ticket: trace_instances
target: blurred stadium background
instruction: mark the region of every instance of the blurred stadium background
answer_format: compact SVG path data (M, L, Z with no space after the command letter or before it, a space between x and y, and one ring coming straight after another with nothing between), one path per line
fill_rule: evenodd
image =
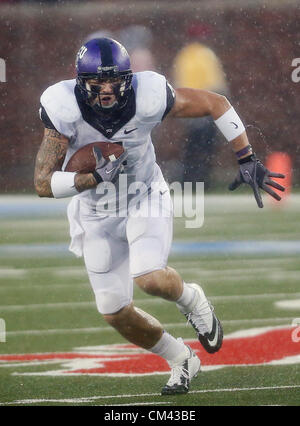
M78 1L0 1L0 57L6 62L6 81L0 83L0 316L6 323L6 343L0 343L0 354L12 354L71 351L75 348L125 342L116 333L108 328L97 313L82 261L68 253L68 224L66 220L66 200L39 200L33 189L34 160L44 131L38 115L40 94L50 85L60 80L73 78L75 54L81 45L91 34L99 32L121 38L130 51L133 38L128 38L130 26L138 26L137 39L143 40L144 53L136 58L136 68L142 63L166 75L171 83L176 86L174 61L181 49L193 42L202 43L213 51L222 66L225 86L220 88L228 97L248 126L250 140L259 157L265 162L272 153L279 151L288 155L292 165L292 182L291 197L277 206L265 197L265 209L258 209L250 191L238 190L236 194L228 194L227 187L237 170L236 161L229 147L219 135L213 150L209 152L211 180L206 192L204 226L198 229L184 229L182 218L175 221L174 244L169 263L180 271L187 281L201 281L223 322L226 336L247 329L288 327L299 317L300 236L299 223L299 147L300 121L299 84L292 80L292 59L300 57L300 9L298 0L193 0L130 1L126 0ZM193 387L194 394L162 402L158 393L167 376L114 379L87 376L68 378L49 377L38 373L59 368L56 364L45 366L40 361L26 367L26 360L8 365L8 357L0 359L0 404L81 404L101 404L123 403L189 405L299 405L300 395L299 363L250 367L234 367L205 373ZM184 120L166 120L153 134L159 164L169 178L181 180L187 139ZM136 305L158 316L173 334L191 340L194 336L174 307L164 302L157 303L136 290ZM289 339L280 341L282 346L289 346ZM300 356L299 343L295 352ZM35 375L23 376L23 372Z
M300 10L298 0L230 0L226 1L208 0L186 1L183 8L182 1L125 1L103 0L86 2L74 1L20 1L0 2L1 12L0 16L1 34L0 57L6 60L7 83L0 83L1 108L0 123L1 129L0 142L1 146L0 167L6 173L1 173L0 184L1 192L21 191L33 192L33 168L35 156L41 140L43 129L38 116L39 98L43 90L57 81L74 77L74 57L83 40L95 31L110 31L115 35L130 25L142 25L150 30L152 39L150 48L155 60L155 70L166 75L174 85L173 62L179 50L192 40L200 41L212 48L222 63L229 89L229 98L240 114L246 125L251 125L261 130L250 128L249 135L257 153L262 160L273 150L283 150L292 156L295 187L299 180L299 144L300 124L299 120L300 106L298 99L299 87L291 78L293 59L299 57ZM181 160L183 140L182 123L167 120L155 134L158 159L162 167L171 160ZM214 155L213 168L214 177L212 185L224 185L224 174L220 175L220 166L234 172L235 159L228 151L228 147L221 138Z

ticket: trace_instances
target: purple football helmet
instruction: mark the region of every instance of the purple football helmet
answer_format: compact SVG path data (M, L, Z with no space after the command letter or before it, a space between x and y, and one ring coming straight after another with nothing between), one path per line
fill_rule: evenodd
M131 87L132 75L132 71L130 65L130 59L125 47L115 40L108 38L97 38L89 41L80 48L77 54L76 60L77 80L77 84L86 102L98 112L110 112L119 108L123 108L126 104ZM113 90L117 100L116 104L112 106L109 110L102 108L99 93L94 93L87 81L90 79L95 79L99 81L107 79L117 79L118 83L113 83ZM91 103L91 100L95 100L98 95L98 102Z

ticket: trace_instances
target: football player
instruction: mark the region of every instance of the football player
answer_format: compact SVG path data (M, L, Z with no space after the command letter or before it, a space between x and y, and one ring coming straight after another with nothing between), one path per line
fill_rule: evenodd
M214 353L221 348L223 335L222 327L201 287L194 283L185 283L178 273L167 264L172 238L172 210L169 191L156 160L150 134L153 128L167 116L178 117L199 117L211 115L216 125L230 143L239 163L238 175L230 187L232 191L242 183L250 184L259 207L263 206L259 188L263 189L276 198L281 199L271 188L285 189L269 178L284 176L268 171L256 157L248 141L243 123L234 109L225 97L208 91L186 88L173 89L163 75L148 71L133 74L130 67L130 59L126 50L121 44L110 38L92 39L81 47L76 58L77 78L56 83L45 90L41 97L40 115L45 127L43 140L37 155L35 171L35 187L39 197L72 197L68 210L71 238L70 250L79 256L83 255L87 271L95 296L97 308L107 322L129 341L166 359L171 368L171 376L162 390L163 394L188 393L191 379L200 371L200 359L181 339L177 339L165 331L158 320L133 305L133 280L144 292L176 303L177 307L196 331L199 341L207 352ZM93 150L96 161L95 171L88 173L65 172L65 167L73 153L83 146L96 141L122 143L125 152L113 161L104 159L99 149ZM118 183L123 175L128 177L128 183L142 183L141 190L131 196L125 215L120 213L121 199L128 194L118 188ZM165 210L163 215L137 215L134 207L138 204L141 211L146 208L150 192L152 204ZM114 183L117 202L110 203L105 190Z

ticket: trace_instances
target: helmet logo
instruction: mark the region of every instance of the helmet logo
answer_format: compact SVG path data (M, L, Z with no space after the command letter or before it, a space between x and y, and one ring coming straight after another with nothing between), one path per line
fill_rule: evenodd
M82 59L84 55L87 51L88 50L86 46L82 46L78 52L78 58L81 59Z
M114 66L104 67L98 66L97 68L97 72L102 73L100 72L104 72L111 71L116 72L120 69L119 68L118 66Z

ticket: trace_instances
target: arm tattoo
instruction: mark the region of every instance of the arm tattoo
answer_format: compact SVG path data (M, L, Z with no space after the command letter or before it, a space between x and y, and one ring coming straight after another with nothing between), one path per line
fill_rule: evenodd
M54 129L45 129L44 137L36 158L35 173L34 181L36 190L39 196L44 197L53 197L51 186L51 177L54 172L61 170L68 147L69 140ZM76 187L79 192L95 187L97 183L92 173L84 174L78 173L75 178L75 183Z
M44 197L53 197L51 189L51 179L53 172L61 169L68 147L68 139L55 130L46 128L45 130L44 137L36 158L35 172L34 181L36 190L39 196Z
M97 186L97 182L92 173L83 174L79 173L75 175L75 186L78 191L81 192L87 189L90 189Z

